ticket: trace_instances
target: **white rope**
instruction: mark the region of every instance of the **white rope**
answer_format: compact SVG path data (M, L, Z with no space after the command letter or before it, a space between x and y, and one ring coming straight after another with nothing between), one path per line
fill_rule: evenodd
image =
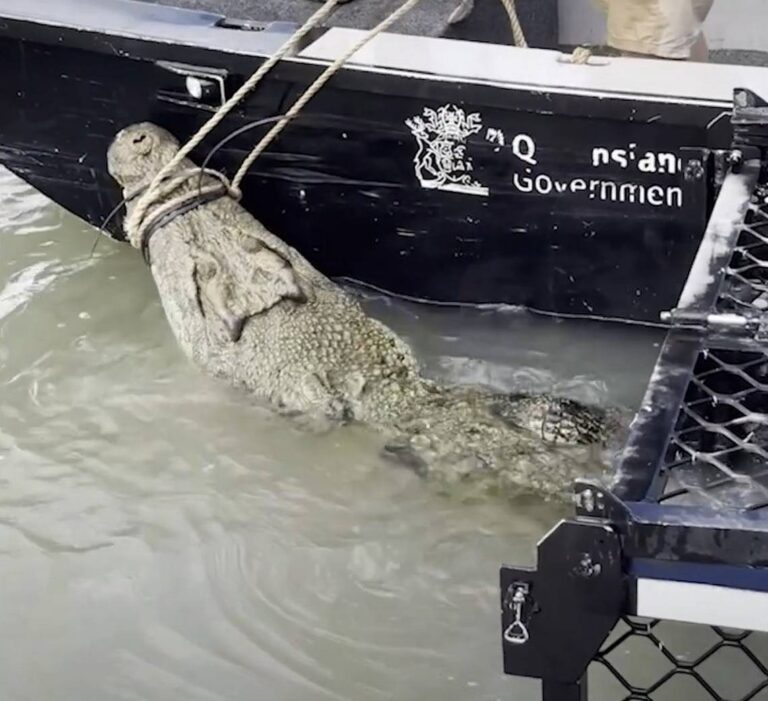
M403 5L372 29L346 52L332 63L326 69L309 87L298 99L281 120L275 124L272 128L260 141L242 163L232 181L232 189L238 192L241 183L247 172L255 160L265 150L287 125L352 56L374 38L386 30L414 7L421 0L407 0Z
M341 0L328 0L267 60L257 70L214 114L155 176L137 200L134 209L124 224L129 240L141 244L148 226L147 217L148 211L155 201L167 196L199 170L186 171L169 182L165 182L169 176L181 163L224 119L247 95L253 91L270 70L334 9ZM237 199L241 196L240 186L248 171L255 161L306 105L355 53L401 18L421 1L407 0L404 4L367 33L347 51L328 66L297 100L289 110L256 145L244 160L230 183L220 174L215 175L224 185L229 195ZM516 9L515 0L501 0L508 14L515 44L520 47L528 46ZM179 204L172 200L153 215L152 220ZM575 52L572 60L578 60Z
M587 64L592 56L592 52L591 48L583 46L579 46L574 49L571 55L571 59L574 64L578 64L580 65Z
M528 46L523 29L516 10L515 0L501 0L507 12L512 30L515 45L526 49Z
M137 201L131 215L126 220L125 229L130 241L141 243L147 229L146 214L160 194L160 185L191 151L199 145L205 138L246 95L252 91L264 76L278 61L289 50L325 16L340 0L329 0L271 57L253 75L180 150L169 163L164 166ZM229 195L237 199L241 196L240 185L250 167L256 159L273 141L287 125L352 56L374 38L386 30L422 0L407 0L402 6L368 32L350 49L328 66L298 99L290 109L255 146L243 162L227 188ZM176 203L172 200L163 209L172 209ZM191 171L181 176L184 180L190 177ZM174 181L174 189L180 184ZM168 194L167 188L163 188L164 194Z
M296 47L303 38L314 28L335 8L340 0L328 0L269 58L255 72L216 112L161 170L153 179L143 194L136 203L135 208L125 222L125 229L130 239L139 237L141 224L146 215L148 209L156 198L158 185L201 143L248 94L252 92L259 83L281 58ZM137 236L131 236L134 231Z
M569 54L560 54L557 58L558 63L577 65L584 65L592 67L603 66L609 65L610 60L604 57L596 56L591 48L587 46L578 46Z
M199 180L204 173L219 182L203 184L177 196L154 209L143 218L140 230L140 237L135 243L131 241L135 246L140 247L146 231L167 214L177 208L186 201L197 198L202 199L209 195L219 192L233 196L228 179L221 173L213 169L205 168L201 174L201 169L195 167L184 170L172 177L168 176L160 183L155 186L154 202L162 200L170 195L194 177ZM142 194L144 188L140 187L127 196L127 201Z
M584 65L588 64L593 55L590 47L582 46L576 46L574 49L569 58L569 62L578 65Z

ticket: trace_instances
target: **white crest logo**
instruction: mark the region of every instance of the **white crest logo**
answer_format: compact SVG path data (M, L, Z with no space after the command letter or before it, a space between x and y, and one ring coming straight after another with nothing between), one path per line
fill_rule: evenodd
M473 170L472 159L466 154L466 141L469 136L480 132L482 125L480 113L466 114L464 110L454 105L446 105L435 110L425 107L422 115L407 119L405 122L417 140L419 149L414 159L416 174L423 188L445 190L484 196L488 196L488 188L476 181L471 174Z

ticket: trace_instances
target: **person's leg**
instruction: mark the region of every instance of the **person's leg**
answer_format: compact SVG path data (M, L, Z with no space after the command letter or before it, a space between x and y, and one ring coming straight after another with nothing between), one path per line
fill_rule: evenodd
M696 42L691 49L690 60L697 62L707 62L709 58L709 52L706 38L703 31Z
M715 0L691 0L694 18L699 27L699 35L697 40L691 50L691 60L696 61L704 62L708 61L709 55L709 51L705 35L703 30L703 26Z

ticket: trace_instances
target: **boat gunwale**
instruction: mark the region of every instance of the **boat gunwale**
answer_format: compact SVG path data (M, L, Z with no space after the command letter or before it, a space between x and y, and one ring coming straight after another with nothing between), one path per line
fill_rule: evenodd
M71 21L67 24L51 19L26 16L22 13L8 14L3 6L18 4L18 0L0 0L0 36L10 36L60 45L63 38L59 35L49 43L40 37L21 37L13 28L22 25L107 37L149 44L184 47L195 50L241 57L264 58L272 51L245 49L238 42L230 43L220 41L222 37L237 35L241 38L246 32L217 26L216 22L225 19L223 15L174 7L150 5L130 0L101 0L117 7L162 7L164 13L205 18L217 21L209 23L202 22L196 27L198 38L178 35L173 38L167 35L128 31L124 28L89 28ZM646 102L666 105L714 108L730 113L732 99L693 98L626 90L608 90L576 86L484 78L480 76L456 75L429 70L422 71L362 62L358 59L347 62L342 72L370 73L439 82L588 98ZM418 37L387 32L381 35L359 53L376 50L375 41L414 41L428 42L450 51L458 44L466 48L501 51L512 57L517 52L524 52L528 62L544 56L553 62L563 59L560 52L543 49L521 49L517 47L441 37ZM346 33L351 37L361 36L363 31L331 27L297 54L286 56L281 63L302 66L327 67L333 59L327 56L313 55L326 42ZM269 48L273 50L279 46L292 24L268 23L287 30L270 33L277 40ZM119 52L118 46L98 47L101 52ZM571 69L600 70L601 66L570 66ZM271 32L247 32L250 37L258 36L262 39ZM643 59L610 59L629 62L648 61ZM740 70L757 71L762 69L739 66ZM213 30L218 41L209 41L214 35ZM66 3L72 0L59 0Z

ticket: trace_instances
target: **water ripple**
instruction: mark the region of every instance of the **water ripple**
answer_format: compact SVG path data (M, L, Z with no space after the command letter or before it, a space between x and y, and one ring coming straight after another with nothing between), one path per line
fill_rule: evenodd
M560 514L549 507L443 497L410 473L379 461L380 439L359 426L322 435L308 435L239 394L201 375L183 359L167 328L151 277L136 251L105 240L91 259L94 231L52 205L16 179L0 171L0 223L5 231L0 273L0 562L4 593L0 600L0 697L140 701L266 699L444 701L524 696L529 686L503 677L498 647L497 574L501 561L529 561L536 540ZM560 386L601 398L618 383L604 381L592 361L595 331L570 337L567 357L562 354L563 336L552 324L537 327L521 317L433 313L415 307L367 300L378 316L412 340L429 372L449 379L489 383L499 387ZM637 351L628 343L619 353L639 374L621 393L640 392L644 361L649 367L656 349Z

